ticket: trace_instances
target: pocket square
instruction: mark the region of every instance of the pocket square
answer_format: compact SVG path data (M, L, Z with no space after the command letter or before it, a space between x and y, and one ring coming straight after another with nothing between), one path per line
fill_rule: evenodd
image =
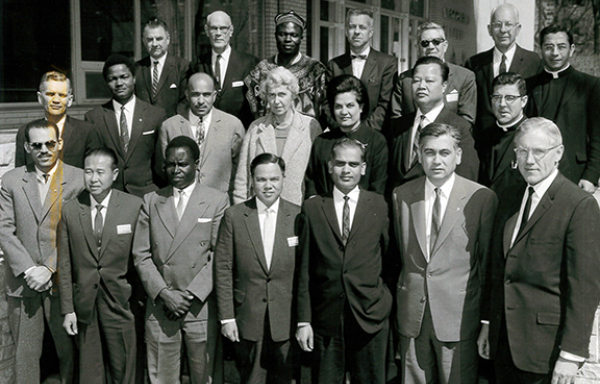
M173 84L171 84L169 88L172 89L177 88L177 86L174 82Z
M233 88L238 87L242 87L244 85L243 81L234 81L232 84L232 86Z
M145 135L150 135L154 133L156 131L154 130L150 131L146 131L141 134Z
M456 94L453 90L453 93L447 94L446 97L446 101L449 102L457 102L459 99L459 95L456 91Z
M208 223L212 222L212 219L210 218L198 218L198 223Z

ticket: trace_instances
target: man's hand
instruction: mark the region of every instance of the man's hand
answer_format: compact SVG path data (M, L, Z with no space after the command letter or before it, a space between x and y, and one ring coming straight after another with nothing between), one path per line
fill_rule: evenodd
M73 312L74 313L69 313L64 316L63 327L70 336L74 336L78 334L77 321L77 317L75 313Z
M478 352L480 356L484 359L489 360L490 358L489 332L489 324L482 324L481 330L477 340Z
M296 338L299 343L302 350L306 352L311 352L314 347L314 338L313 331L311 325L307 324L307 325L300 326L297 330L296 334Z
M177 316L180 317L184 316L188 311L192 303L194 296L188 293L177 290L173 290L169 288L161 291L159 296L163 301L167 309Z
M28 286L35 291L42 292L50 288L52 285L50 281L52 274L48 268L44 266L36 266L29 271L25 276L25 280Z
M594 193L596 189L593 183L587 180L583 179L581 179L578 184L579 187L589 193Z
M240 342L238 328L235 320L233 321L227 322L223 324L222 323L221 333L232 342Z
M562 359L564 358L559 357L557 361L553 372L551 384L572 384L579 369L579 363L573 361Z

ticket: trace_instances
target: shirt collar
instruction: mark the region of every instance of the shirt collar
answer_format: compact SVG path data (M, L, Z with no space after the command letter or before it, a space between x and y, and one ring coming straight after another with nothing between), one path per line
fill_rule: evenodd
M506 61L510 63L512 63L516 50L516 48L517 44L515 42L512 47L507 50L504 54L506 57ZM501 62L501 60L503 53L499 51L497 47L495 45L493 52L493 57L494 63L499 62ZM508 66L507 65L507 70L509 70Z
M135 105L136 96L133 94L130 100L126 103L125 104L125 111L128 112L133 112ZM120 111L122 105L113 98L112 101L114 110L116 111Z
M302 58L302 54L300 51L297 56L293 59L289 65L293 65L299 62ZM278 62L278 53L275 57L275 64L279 63Z
M35 167L36 177L40 180L44 180L43 174L44 175L45 174L49 175L48 180L50 180L56 171L60 160L58 160L51 170L46 173L42 172L39 168Z
M184 192L187 197L190 197L196 185L196 181L194 179L194 182L187 187L183 189ZM177 192L181 189L173 187L173 192L174 196L178 197L179 195Z
M368 44L364 50L360 52L355 54L356 53L351 52L350 55L364 55L368 58L371 48Z
M277 215L280 202L280 198L278 197L276 201L269 207L266 206L260 199L256 198L257 209L259 214L263 214L264 213L268 210L274 211L275 215L276 213Z
M449 179L440 187L442 194L445 198L449 198L451 192L453 188L453 186L455 182L455 173L453 172ZM430 180L426 177L425 186L425 190L426 196L430 196L434 193L434 189L438 187L433 185Z
M90 194L92 206L93 209L94 207L95 209L96 205L101 204L105 209L105 211L108 207L109 202L112 192L112 188L102 202L97 202L97 201L94 196Z
M555 79L559 78L566 70L570 68L570 63L568 63L567 66L558 71L551 71L544 67L544 71L549 74L552 75L552 78Z
M558 169L555 169L550 175L543 180L541 181L537 184L533 186L528 184L528 187L532 187L537 195L540 197L544 195L547 191L557 176L558 174Z
M522 110L518 118L514 120L514 122L510 124L500 124L497 120L496 122L497 126L501 128L504 132L506 132L511 128L515 126L519 122L523 119L524 115L523 111Z
M197 125L199 122L200 117L194 114L190 108L189 113L189 120L191 125ZM211 109L206 115L202 117L205 128L210 125L210 124L212 117L212 113L213 109L211 107Z
M359 186L358 185L346 195L352 200L350 201L356 202L358 201L360 190ZM343 201L344 199L345 194L339 190L335 185L333 189L333 194L334 202L337 201Z
M152 67L154 66L154 62L157 61L159 62L159 67L160 69L164 68L164 67L168 53L168 52L163 55L163 56L158 59L157 59L150 57L151 61L151 65Z
M230 57L231 52L231 48L229 44L224 51L220 54L222 59L228 62ZM216 62L216 59L219 54L217 53L213 50L211 50L211 62L214 63Z
M425 114L426 118L430 123L435 121L441 112L444 107L444 105L443 101L440 101L440 103L429 111L429 112ZM415 118L415 119L419 119L422 114L423 114L419 108L417 108L417 112Z

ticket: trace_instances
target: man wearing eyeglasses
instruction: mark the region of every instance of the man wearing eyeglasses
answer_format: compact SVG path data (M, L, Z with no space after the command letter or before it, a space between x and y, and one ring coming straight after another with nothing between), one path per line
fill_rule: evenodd
M567 179L558 169L565 151L560 130L552 121L544 118L531 118L522 123L515 137L515 151L519 170L526 184L501 196L492 237L491 258L491 276L482 301L482 327L478 341L479 354L486 359L493 359L498 383L550 383L555 384L572 383L578 370L588 356L594 315L600 300L600 259L597 254L600 247L600 210L595 198Z
M477 103L477 90L475 76L472 71L460 66L450 63L446 63L449 68L448 84L444 93L444 104L451 111L462 117L471 124L475 122ZM419 27L418 48L421 57L433 56L445 61L445 54L449 45L442 26L432 22L426 22ZM416 109L415 101L411 92L412 78L412 68L401 74L394 87L391 102L391 113L394 118L413 113Z
M490 97L493 91L492 86L493 79L501 73L508 72L514 72L519 74L525 79L535 75L542 71L542 64L538 54L524 49L515 43L521 29L518 10L513 4L505 3L494 9L491 14L491 20L488 26L488 32L496 45L491 49L480 53L467 60L465 67L471 70L475 73L478 90L477 109L477 116L473 132L480 155L482 151L479 147L479 143L482 139L481 131L495 123L495 118L493 111Z
M234 29L230 16L222 11L215 11L207 16L207 22L205 26L205 31L209 38L211 47L210 52L199 56L191 67L193 73L200 72L211 74L216 80L216 87L217 93L214 105L222 111L239 118L247 129L253 120L249 105L245 95L248 89L244 83L244 79L256 65L259 61L256 57L250 54L233 49L230 44Z
M328 63L328 67L333 77L345 74L351 74L361 80L367 89L369 98L369 112L366 124L373 129L381 131L389 106L393 86L397 78L397 58L393 56L377 51L371 47L371 41L373 34L373 15L371 11L360 9L349 9L346 18L346 35L350 51L333 59Z
M529 115L544 117L553 121L558 125L563 135L565 151L559 168L563 175L590 193L594 193L600 174L600 110L597 100L600 90L600 79L578 71L569 64L575 50L572 32L560 25L554 24L543 29L540 33L540 42L544 64L544 72L528 80L528 87L532 104L528 111Z
M63 163L60 159L62 144L56 124L44 119L30 122L24 129L25 149L34 162L14 169L3 175L0 194L0 243L6 262L6 291L8 298L9 327L16 346L16 383L40 383L40 361L42 354L45 327L49 328L59 359L60 383L72 383L74 363L73 341L61 327L62 320L57 277L57 239L62 205L79 194L84 188L82 170Z

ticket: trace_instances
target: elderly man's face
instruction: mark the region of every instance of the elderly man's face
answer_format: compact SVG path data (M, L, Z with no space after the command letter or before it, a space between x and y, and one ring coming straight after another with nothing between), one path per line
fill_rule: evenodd
M365 49L373 35L373 21L368 15L353 15L350 16L346 26L346 36L350 45L359 52Z
M47 80L38 93L38 102L45 108L47 117L49 115L59 118L63 116L68 108L72 105L73 97L68 86L67 81L61 81Z
M161 26L153 28L146 26L144 29L143 41L149 54L152 58L157 60L166 54L170 43L170 37L167 31Z
M543 129L533 129L521 135L515 143L515 149L517 156L518 167L520 172L529 185L535 185L547 178L558 166L559 161L562 156L564 148L562 145L555 145L549 136Z
M206 76L197 76L192 76L188 85L187 96L190 107L192 111L196 116L203 117L207 115L211 110L216 99L216 94L212 80Z
M494 41L496 46L502 51L504 51L509 48L515 43L516 39L520 32L521 28L518 18L518 16L512 8L507 6L499 6L493 16L491 22L488 26L488 32Z
M448 43L442 30L436 29L425 29L421 34L419 45L419 49L422 57L428 56L432 56L437 57L443 61L445 60L445 54L448 47ZM427 43L425 47L423 46Z
M287 22L279 25L276 28L276 39L277 49L280 54L291 55L297 55L300 49L300 45L303 37L303 32L301 27L291 22Z
M205 31L210 39L211 46L218 51L224 50L229 44L234 30L229 17L223 13L216 13L210 17L210 20L205 27Z

